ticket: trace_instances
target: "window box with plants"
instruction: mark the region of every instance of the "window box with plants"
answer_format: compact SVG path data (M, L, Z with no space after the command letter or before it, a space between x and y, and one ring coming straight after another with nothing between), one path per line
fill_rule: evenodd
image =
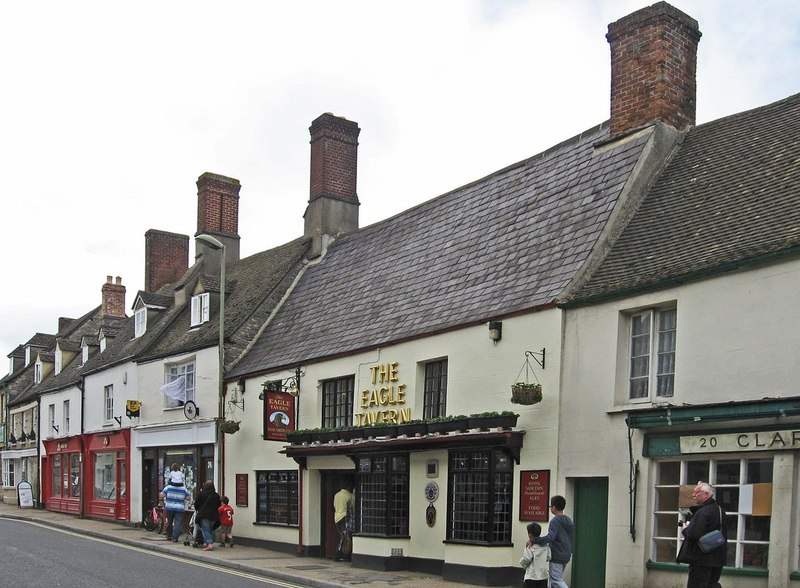
M387 437L393 437L397 436L397 425L394 423L379 422L381 423L374 423L364 426L364 435L366 438Z
M364 427L358 426L346 426L339 429L339 438L343 441L351 441L355 439L360 439L364 437Z
M509 411L501 412L488 412L477 414L473 414L469 416L469 428L483 431L494 428L508 430L516 426L519 415Z
M291 431L287 432L287 440L292 444L298 445L311 443L313 439L313 434L312 430L308 429L297 429L299 430Z
M427 434L428 430L426 422L421 420L411 420L397 425L397 434L402 436L403 435L408 437L423 436Z
M465 415L452 415L450 416L438 417L427 420L427 428L429 433L445 433L468 430L469 426L469 418Z

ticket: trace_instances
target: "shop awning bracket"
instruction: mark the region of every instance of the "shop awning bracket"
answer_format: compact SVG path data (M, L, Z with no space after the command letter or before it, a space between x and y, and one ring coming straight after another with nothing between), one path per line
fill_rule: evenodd
M635 542L636 536L636 499L638 486L639 468L639 461L634 459L632 442L633 430L628 424L629 467L629 516L630 524L629 531L633 542Z

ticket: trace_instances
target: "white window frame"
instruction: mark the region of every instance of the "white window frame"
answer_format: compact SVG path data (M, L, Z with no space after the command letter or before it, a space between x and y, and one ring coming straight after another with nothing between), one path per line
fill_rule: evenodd
M195 401L196 369L195 360L176 364L171 364L166 366L165 383L171 382L182 376L185 378L185 394L184 401L174 400L164 395L165 408L175 408L182 407L187 401Z
M13 488L16 486L15 481L15 476L14 459L2 459L2 466L3 469L2 474L3 478L2 480L3 486L7 488Z
M56 375L61 373L63 364L62 353L60 349L56 349L54 356L54 371Z
M677 308L652 308L632 313L628 317L628 341L626 394L629 402L652 402L665 398L674 397L674 385L677 325ZM634 386L644 389L644 393L635 393ZM635 330L637 325L642 326L647 323L646 329Z
M53 438L56 434L55 425L55 404L48 404L48 426L47 437Z
M39 384L42 380L42 366L41 362L37 361L34 365L34 384Z
M88 361L89 357L89 346L84 344L81 350L81 363L82 365L86 363Z
M113 384L104 386L104 422L109 423L113 421L114 400L113 393Z
M143 307L136 310L134 315L135 327L135 337L139 337L143 335L146 331L147 327L147 307Z
M99 343L99 347L100 353L104 352L106 348L107 342L105 335L104 335L100 338Z
M61 434L64 436L68 436L70 432L70 400L64 400L62 406L62 429Z
M210 297L209 293L202 293L191 298L191 326L194 327L206 322L209 320L209 315Z

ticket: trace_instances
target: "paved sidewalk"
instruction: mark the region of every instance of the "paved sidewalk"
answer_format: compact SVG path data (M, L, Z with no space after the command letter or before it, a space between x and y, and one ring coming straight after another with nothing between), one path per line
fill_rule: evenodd
M454 588L462 584L442 580L439 576L405 571L385 572L357 568L346 562L336 562L327 559L296 556L263 548L238 545L234 548L221 548L217 546L213 551L205 552L197 548L167 541L165 537L141 528L119 523L77 518L77 516L36 509L24 509L0 502L0 517L5 518L29 521L114 542L172 554L180 554L189 559L202 561L254 574L282 580L302 586L322 588L337 588L359 586L382 588L402 586L406 588Z

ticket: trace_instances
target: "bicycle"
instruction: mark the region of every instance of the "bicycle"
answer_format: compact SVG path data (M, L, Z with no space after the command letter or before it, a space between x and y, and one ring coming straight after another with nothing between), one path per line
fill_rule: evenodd
M164 515L163 506L157 503L156 502L145 514L143 523L146 530L151 531L156 531L160 534L164 528Z

